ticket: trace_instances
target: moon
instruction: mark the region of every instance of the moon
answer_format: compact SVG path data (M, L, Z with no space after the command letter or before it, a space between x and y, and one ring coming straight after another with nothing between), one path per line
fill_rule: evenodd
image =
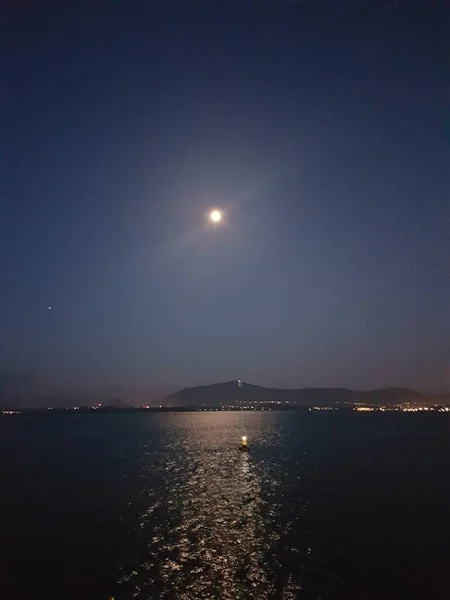
M221 221L222 217L222 215L220 211L215 209L216 210L212 210L210 214L210 220L215 223L217 223Z

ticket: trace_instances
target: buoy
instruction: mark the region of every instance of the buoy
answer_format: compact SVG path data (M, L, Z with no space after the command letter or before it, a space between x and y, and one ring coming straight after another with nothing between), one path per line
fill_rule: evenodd
M247 437L245 434L241 439L241 450L247 450Z

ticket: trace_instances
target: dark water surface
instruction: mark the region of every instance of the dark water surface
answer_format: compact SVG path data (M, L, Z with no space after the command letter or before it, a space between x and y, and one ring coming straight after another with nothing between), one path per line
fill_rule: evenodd
M450 599L450 416L443 414L268 413L237 412L6 417L0 418L0 509L1 513L0 598L121 599L342 599L349 600ZM241 434L249 435L249 453L238 451Z

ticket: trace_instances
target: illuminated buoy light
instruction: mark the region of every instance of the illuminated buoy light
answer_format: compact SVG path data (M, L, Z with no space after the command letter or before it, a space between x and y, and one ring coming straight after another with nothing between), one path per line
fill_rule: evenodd
M241 439L241 450L247 450L247 437L245 434Z

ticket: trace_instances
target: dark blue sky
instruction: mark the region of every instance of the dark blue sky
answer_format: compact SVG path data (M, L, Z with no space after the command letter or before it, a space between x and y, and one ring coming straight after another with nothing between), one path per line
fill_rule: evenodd
M246 9L217 2L189 3L189 10L163 10L148 2L11 3L4 16L5 48L2 73L4 135L2 145L0 370L7 374L25 373L69 386L118 384L164 388L241 378L262 385L370 387L396 385L441 391L449 388L448 319L448 203L450 184L445 118L449 108L449 12L444 3L428 1L411 10L411 2L343 2L338 9L326 9L327 3L245 3ZM217 228L207 222L204 212L220 206L227 217Z

